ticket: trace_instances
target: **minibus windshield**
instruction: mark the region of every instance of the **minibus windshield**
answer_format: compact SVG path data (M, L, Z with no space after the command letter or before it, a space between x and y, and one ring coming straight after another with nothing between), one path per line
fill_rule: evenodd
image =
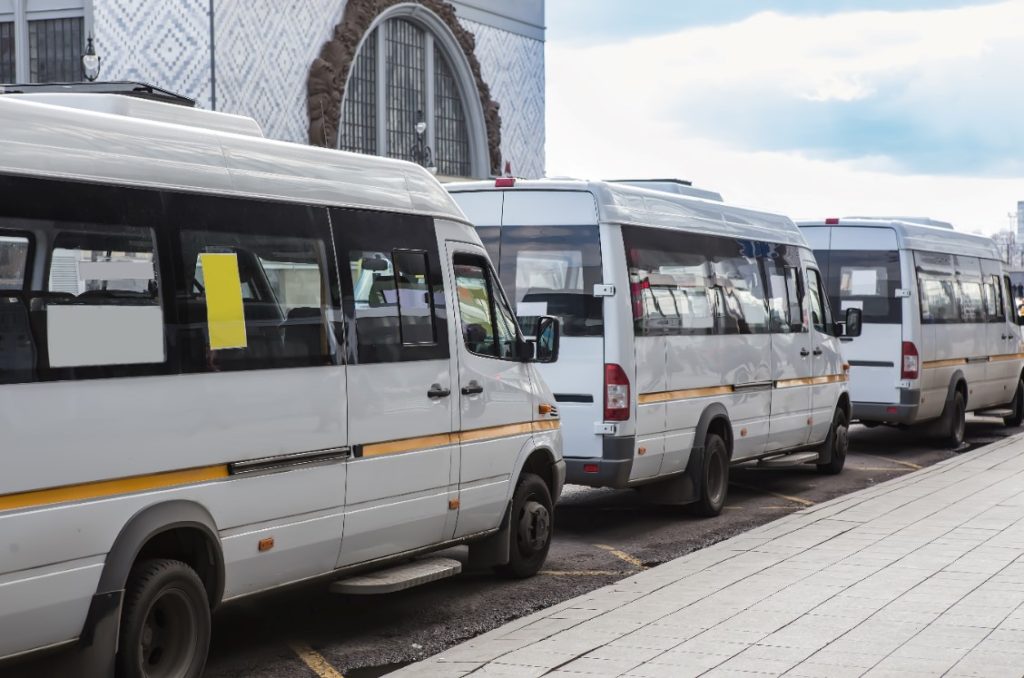
M562 336L599 336L603 335L602 300L593 296L593 286L602 282L599 232L597 226L511 226L479 228L481 237L498 269L502 284L514 306L525 335L532 336L537 318L543 315L551 315L560 318Z
M901 283L899 253L894 251L834 250L816 250L815 256L826 278L829 299L835 313L842 315L849 307L862 310L864 323L900 323L902 319L902 302L895 294Z

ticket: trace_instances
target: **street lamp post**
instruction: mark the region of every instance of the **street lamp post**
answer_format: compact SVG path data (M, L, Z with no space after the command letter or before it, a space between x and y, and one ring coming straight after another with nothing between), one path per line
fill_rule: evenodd
M418 121L414 128L417 136L417 140L411 151L414 161L421 165L433 174L436 174L437 168L433 163L431 148L425 142L424 135L427 128L427 124L423 117L422 111L418 111Z
M91 34L87 40L87 44L86 49L81 59L84 77L90 82L94 82L97 78L99 74L101 62L101 58L96 54L93 37Z

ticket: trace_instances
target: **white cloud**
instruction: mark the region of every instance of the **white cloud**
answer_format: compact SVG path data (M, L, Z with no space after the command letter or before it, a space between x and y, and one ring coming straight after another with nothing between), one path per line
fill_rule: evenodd
M844 161L827 161L813 154L814 149L766 143L759 152L737 130L753 130L770 143L774 127L782 140L830 133L800 126L827 126L831 120L791 118L813 102L848 102L905 123L905 129L893 134L925 134L949 144L949 151L1009 172L1024 165L1024 92L1017 72L1024 59L1024 2L1017 1L938 11L846 13L815 17L795 17L766 12L728 26L704 27L616 44L580 47L548 44L548 174L605 177L678 175L723 192L728 199L797 216L838 216L854 212L918 214L954 221L960 228L993 231L1007 226L1006 212L1024 197L1024 182L1017 178L985 179L953 174L901 173L900 138L891 139L897 151L883 156L875 149L849 153ZM1006 152L1006 157L970 158L972 144L981 144L977 153Z

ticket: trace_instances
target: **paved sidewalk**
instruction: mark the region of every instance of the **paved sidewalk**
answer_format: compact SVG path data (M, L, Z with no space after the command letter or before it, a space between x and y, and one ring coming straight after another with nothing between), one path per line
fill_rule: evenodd
M655 677L722 676L757 678L767 675L810 677L1024 676L1024 436L1017 436L889 482L821 504L519 620L390 675L416 678L484 676L585 678L589 676Z

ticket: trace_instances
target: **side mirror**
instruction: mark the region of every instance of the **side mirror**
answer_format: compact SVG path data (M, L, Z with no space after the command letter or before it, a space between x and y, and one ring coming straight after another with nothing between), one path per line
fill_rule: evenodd
M855 308L849 308L846 312L846 318L844 332L844 336L851 337L857 337L861 335L862 329L863 313L861 309Z
M560 327L559 320L552 316L540 316L537 321L536 329L535 352L534 360L539 363L553 363L557 361L559 353L560 335Z

